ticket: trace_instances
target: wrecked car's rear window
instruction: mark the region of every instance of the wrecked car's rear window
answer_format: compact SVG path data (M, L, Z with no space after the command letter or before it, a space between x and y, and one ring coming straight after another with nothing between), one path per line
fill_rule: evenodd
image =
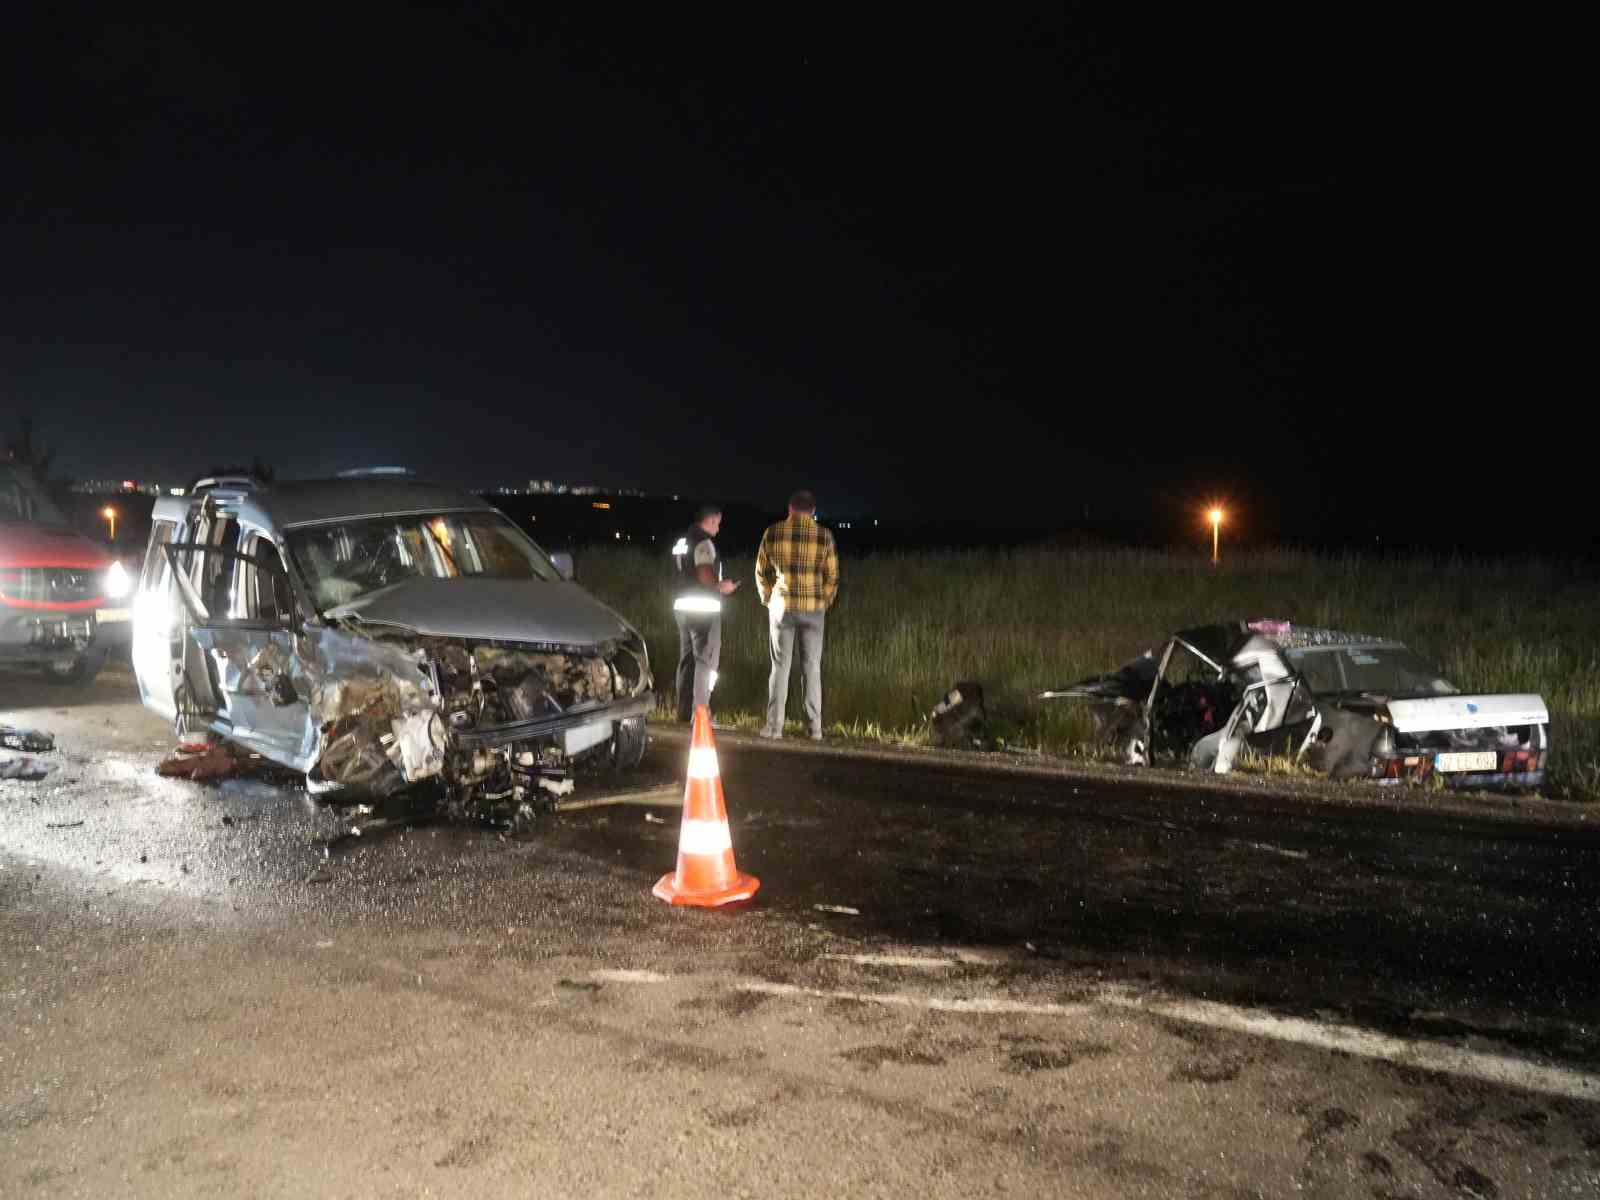
M1352 692L1366 692L1391 696L1451 694L1459 690L1440 675L1437 669L1406 647L1392 646L1348 646L1313 648L1285 651L1286 657L1307 680L1314 692L1325 694Z
M473 512L377 518L288 530L287 547L310 588L318 609L327 609L412 578L446 579L467 577L556 581L561 578L554 565L498 513Z

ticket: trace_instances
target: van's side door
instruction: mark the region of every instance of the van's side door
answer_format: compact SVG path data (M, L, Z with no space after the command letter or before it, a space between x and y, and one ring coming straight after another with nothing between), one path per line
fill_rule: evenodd
M309 697L296 660L296 612L293 594L279 549L266 534L244 527L239 536L198 543L170 543L166 548L176 589L184 607L185 631L182 659L173 665L190 693L188 699L214 730L281 763L303 771L310 766L317 733L310 723Z
M154 522L133 602L132 660L143 703L169 718L174 717L172 636L175 624L182 620L182 609L174 593L170 567L164 547L178 535L180 522L160 518Z

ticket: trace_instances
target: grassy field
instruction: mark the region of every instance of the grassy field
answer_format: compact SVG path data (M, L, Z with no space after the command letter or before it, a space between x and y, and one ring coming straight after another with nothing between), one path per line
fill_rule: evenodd
M828 618L824 668L824 722L836 734L920 741L926 713L955 680L972 679L984 684L989 708L1010 720L1016 744L1064 755L1096 755L1082 704L1032 699L1038 691L1108 669L1161 642L1174 629L1216 620L1266 616L1396 637L1441 664L1447 676L1467 690L1540 692L1553 712L1552 794L1576 798L1600 798L1600 620L1596 620L1593 581L1573 565L1558 560L1324 556L1289 550L1233 554L1217 569L1201 556L1136 551L1023 549L1010 551L885 553L843 561L840 598ZM580 561L580 581L640 626L647 637L660 695L671 698L677 649L665 556L620 549L590 551ZM725 607L721 675L713 703L718 719L755 727L764 706L767 666L765 613L754 594L751 560L728 559L727 573L744 584ZM798 667L789 706L791 720L800 712Z

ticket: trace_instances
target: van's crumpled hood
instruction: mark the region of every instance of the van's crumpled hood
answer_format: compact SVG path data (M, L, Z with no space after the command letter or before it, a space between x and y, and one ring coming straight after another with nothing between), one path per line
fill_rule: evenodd
M1486 695L1457 695L1390 701L1387 707L1393 727L1399 732L1416 733L1455 729L1548 724L1548 710L1541 696L1534 694L1490 694Z
M395 625L423 635L512 642L540 642L584 647L627 636L632 632L620 616L572 582L461 578L455 579L414 579L330 610L329 617L352 617L364 622Z

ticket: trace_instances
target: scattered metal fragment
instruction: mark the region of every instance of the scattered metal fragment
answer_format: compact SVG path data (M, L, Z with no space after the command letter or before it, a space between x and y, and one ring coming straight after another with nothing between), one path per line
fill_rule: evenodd
M818 903L812 906L815 911L844 915L859 916L860 910L853 907L838 905L822 904Z
M82 820L71 822L47 823L45 828L52 829L63 829L79 827L86 823Z

